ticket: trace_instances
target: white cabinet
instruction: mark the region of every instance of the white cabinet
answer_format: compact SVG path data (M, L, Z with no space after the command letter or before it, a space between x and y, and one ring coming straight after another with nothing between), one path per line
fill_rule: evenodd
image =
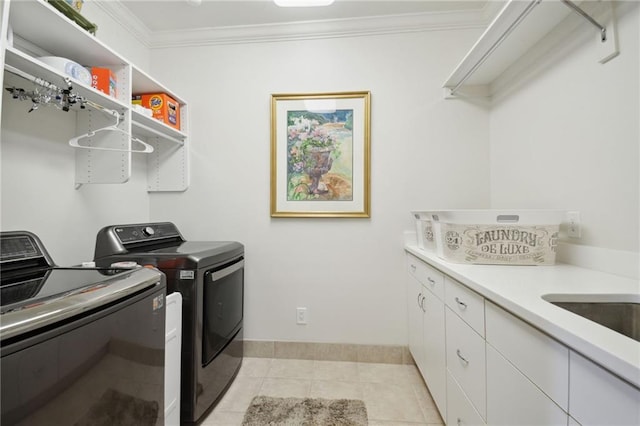
M425 293L424 308L425 312L424 318L425 354L425 362L424 377L435 402L440 411L442 417L446 422L446 366L445 343L445 312L444 303L428 290Z
M186 131L188 122L187 103L176 94L154 80L89 33L81 28L43 0L3 0L2 51L1 57L5 71L4 82L24 86L25 90L40 87L44 81L61 89L66 89L68 78L63 72L39 60L40 56L56 56L66 58L84 66L109 68L117 78L116 95L112 97L72 78L68 80L72 87L71 92L79 96L85 108L79 109L80 102L72 105L69 114L76 114L76 136L88 135L76 150L76 185L95 183L125 183L131 178L132 156L137 146L132 144L132 136L154 147L147 161L148 191L185 191L189 185L188 139ZM161 122L134 111L131 105L132 93L164 92L180 103L182 129L175 129ZM13 31L13 45L6 44L6 32L9 25ZM115 129L92 133L97 130L112 125ZM47 23L40 26L33 23Z
M532 426L547 425L567 425L568 415L535 385L520 371L488 343L486 347L487 367L487 424L498 426L528 425Z
M482 418L486 418L486 376L485 341L481 336L452 311L447 304L446 313L446 360L447 370L460 386Z
M409 348L418 369L424 375L425 352L424 341L424 312L423 308L424 298L424 291L421 284L413 274L409 273L407 276L407 296L409 319ZM408 255L408 263L410 269L414 260Z
M440 299L444 301L444 275L439 271L423 262L414 256L408 255L409 262L408 266L410 275L411 274L419 281L430 291Z
M484 425L485 423L482 418L466 395L451 374L447 374L447 401L448 419L447 424L453 426L471 426Z
M584 426L597 425L640 425L640 390L615 376L601 367L571 350L570 355L570 375L569 404L571 417Z
M496 349L519 370L564 410L568 412L569 351L567 347L490 302L486 302L486 341Z
M640 426L640 390L574 351L562 342L551 337L470 288L446 275L412 255L408 254L410 329L410 343L411 351L447 425L566 425L570 426L611 425ZM443 291L440 299L430 288ZM438 352L439 346L447 352Z
M407 254L407 264L408 272L407 285L409 320L409 346L411 353L440 412L442 418L446 420L446 377L445 354L445 323L444 302L433 293L431 289L444 293L442 274L438 272L413 256Z
M485 337L485 325L484 298L478 294L459 283L449 277L445 277L445 292L446 304L454 312L467 324L477 332L480 336Z

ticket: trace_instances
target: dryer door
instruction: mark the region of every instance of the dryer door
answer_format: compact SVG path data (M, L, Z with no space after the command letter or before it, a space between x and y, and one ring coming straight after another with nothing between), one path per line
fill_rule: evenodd
M208 271L204 274L203 309L203 348L202 365L206 366L227 344L242 326L243 309L244 261L242 257L231 262Z

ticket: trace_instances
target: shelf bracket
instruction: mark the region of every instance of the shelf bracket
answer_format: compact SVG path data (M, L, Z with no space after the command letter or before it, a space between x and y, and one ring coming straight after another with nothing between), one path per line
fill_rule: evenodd
M580 15L598 29L600 30L601 38L602 43L607 41L607 28L595 20L592 16L587 13L577 5L570 0L561 0L564 4Z
M595 8L589 3L588 13L582 8L578 6L571 0L562 0L563 3L585 19L599 30L599 41L596 53L599 63L604 64L619 55L619 48L617 38L616 22L613 1L609 0L598 4ZM598 21L593 17L598 17Z

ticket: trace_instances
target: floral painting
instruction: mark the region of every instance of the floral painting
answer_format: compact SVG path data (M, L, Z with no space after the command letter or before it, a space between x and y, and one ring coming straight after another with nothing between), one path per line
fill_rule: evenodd
M338 110L328 113L321 113L305 111L287 111L288 130L287 135L288 160L287 165L287 200L291 201L312 200L344 200L351 201L353 197L352 185L353 175L353 139L352 135L353 121L353 110Z
M369 91L309 95L272 95L271 158L272 171L271 178L271 213L273 217L369 217L370 97Z

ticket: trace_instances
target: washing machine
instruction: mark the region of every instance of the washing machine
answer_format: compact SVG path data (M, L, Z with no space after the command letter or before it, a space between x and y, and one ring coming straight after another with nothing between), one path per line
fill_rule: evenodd
M39 238L29 231L0 232L1 249L0 264L0 312L1 424L56 425L106 424L161 426L165 424L164 411L165 307L166 288L164 275L156 269L137 266L125 269L56 266Z

